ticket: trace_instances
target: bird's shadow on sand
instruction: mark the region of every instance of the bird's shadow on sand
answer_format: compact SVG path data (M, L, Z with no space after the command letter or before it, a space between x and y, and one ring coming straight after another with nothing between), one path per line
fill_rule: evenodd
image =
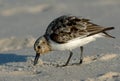
M27 61L27 57L29 56L22 55L12 54L5 54L1 53L3 54L0 53L0 65L13 62L26 62Z

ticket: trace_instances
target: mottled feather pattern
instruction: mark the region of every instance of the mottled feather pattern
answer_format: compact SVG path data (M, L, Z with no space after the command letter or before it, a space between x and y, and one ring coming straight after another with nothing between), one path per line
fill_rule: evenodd
M62 67L67 66L73 54L72 50L78 47L80 47L80 52L81 50L79 63L76 64L82 64L83 60L83 46L91 42L96 40L98 38L105 37L116 38L112 36L107 33L106 31L114 29L114 27L108 27L106 28L99 25L95 24L89 21L91 20L87 19L86 19L74 16L68 15L63 15L65 16L61 16L53 20L48 26L45 34L37 39L34 45L34 50L36 51L36 55L34 61L34 65L36 65L41 54L45 54L49 52L50 51L61 50L61 51L65 50L69 50L70 54L68 59L64 65L62 65Z
M82 38L96 34L102 32L102 30L106 29L105 28L90 22L89 19L80 18L75 16L63 15L65 16L62 16L52 21L48 27L45 34L47 36L45 37L50 37L51 39L52 40L58 43L66 43L68 41L78 37L81 38Z

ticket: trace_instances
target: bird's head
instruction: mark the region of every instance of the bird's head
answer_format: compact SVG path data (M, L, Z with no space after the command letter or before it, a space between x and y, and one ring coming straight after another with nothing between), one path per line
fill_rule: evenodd
M36 55L34 61L34 65L36 65L41 54L44 54L50 51L51 51L51 49L45 37L44 36L40 36L42 37L39 37L36 41L34 45L34 49L36 53Z

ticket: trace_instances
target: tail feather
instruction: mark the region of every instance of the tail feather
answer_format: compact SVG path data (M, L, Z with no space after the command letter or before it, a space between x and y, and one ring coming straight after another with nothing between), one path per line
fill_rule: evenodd
M104 33L106 37L115 38L115 37L110 35L105 31L108 31L114 29L114 27L107 27L109 28L105 28L98 31L92 33L87 36L91 36L99 33Z
M105 28L102 30L103 32L106 31L111 30L116 28L113 27L107 27L109 28Z
M109 28L105 28L103 31L103 32L105 35L106 36L112 38L116 38L113 36L109 35L106 31L114 29L114 27L107 27Z
M115 37L110 35L106 32L102 32L104 33L106 37L115 38Z

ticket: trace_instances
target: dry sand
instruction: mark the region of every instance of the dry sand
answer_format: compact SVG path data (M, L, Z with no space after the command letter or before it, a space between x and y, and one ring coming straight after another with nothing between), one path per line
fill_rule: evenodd
M64 0L33 0L0 0L0 81L120 81L120 1L118 0L88 0L90 1L82 0L68 0L62 1ZM35 66L33 66L33 62L35 54L33 47L33 45L35 41L39 36L44 34L45 30L50 22L55 18L64 14L71 14L88 18L92 19L92 21L98 24L105 26L115 26L115 30L114 30L110 32L114 37L115 35L116 39L108 39L110 38L104 39L99 39L95 42L89 44L85 46L83 64L79 65L75 65L75 63L79 61L79 49L75 49L73 58L71 60L69 65L65 67L57 67L56 68L57 64L61 65L65 63L69 55L67 51L62 52L60 51L51 52L45 55L41 56L40 60L39 58L39 63Z

